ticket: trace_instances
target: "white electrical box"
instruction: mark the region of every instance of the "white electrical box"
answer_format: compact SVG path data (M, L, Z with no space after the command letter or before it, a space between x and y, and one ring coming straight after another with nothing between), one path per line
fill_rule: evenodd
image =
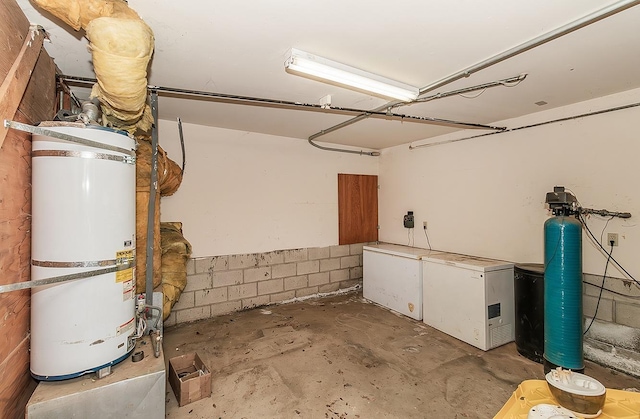
M422 320L423 305L422 280L422 265L421 258L426 255L441 253L436 251L392 244L377 244L363 247L363 296L367 299L417 320Z
M514 340L515 315L514 308L514 264L506 262L449 253L441 253L423 257L423 319L424 323L465 342L486 351Z

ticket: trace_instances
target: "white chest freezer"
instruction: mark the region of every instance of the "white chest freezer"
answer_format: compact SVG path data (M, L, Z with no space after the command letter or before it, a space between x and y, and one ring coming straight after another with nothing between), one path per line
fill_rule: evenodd
M422 263L421 259L424 255L435 254L440 252L425 249L391 244L377 244L363 247L363 294L365 298L417 320L422 320L423 303L422 288Z
M514 264L506 262L449 253L441 253L423 257L423 289L424 323L465 342L486 351L514 340L515 313L514 308L514 279L513 274Z

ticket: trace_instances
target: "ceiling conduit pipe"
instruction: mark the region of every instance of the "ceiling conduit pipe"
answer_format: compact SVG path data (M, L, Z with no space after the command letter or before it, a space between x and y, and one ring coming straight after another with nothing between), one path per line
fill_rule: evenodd
M527 77L528 73L523 73L518 76L508 78L482 84L459 89L447 92L439 93L428 96L424 96L419 98L414 101L406 103L401 103L393 107L409 106L416 104L425 103L433 100L440 99L452 96L461 95L468 93L495 87L503 86L508 87L515 87Z
M380 151L371 151L367 152L362 150L359 151L340 148L337 148L322 146L313 142L313 136L308 138L309 144L315 147L325 151L329 151L347 153L363 155L375 157L380 156ZM325 131L320 131L323 132Z
M451 96L467 93L479 90L484 90L488 88L507 85L509 83L514 83L518 84L526 78L528 74L524 73L518 76L482 84L476 86L472 86L448 92L441 93L416 99L415 101L407 103L403 102L388 108L403 106L406 106L418 103L422 103ZM342 152L349 153L372 156L379 156L381 152L377 151L368 152L351 150L340 148L336 148L321 146L317 144L313 141L314 139L332 131L323 130L319 133L315 134L308 138L308 142L313 146L326 151ZM502 127L491 127L490 129L499 130L496 132L501 132L507 128ZM340 129L341 123L329 129L334 130ZM345 121L348 123L351 121Z
M473 65L430 84L424 87L419 90L419 97L424 94L444 86L460 79L468 77L472 74L556 39L632 7L640 4L640 0L621 0L546 33ZM316 145L311 141L319 137L343 128L368 118L370 114L364 113L349 120L321 131L309 137L309 142L313 145ZM371 112L378 112L401 105L404 102L398 101L393 101L372 110ZM341 151L341 149L334 149L330 151Z
M213 102L284 109L319 112L328 114L349 115L366 113L373 118L389 120L399 120L405 122L441 125L461 128L502 130L506 128L473 123L436 118L393 113L388 110L375 112L362 109L329 106L273 99L244 96L202 91L177 88L147 85L147 88L160 94L165 93L171 97L191 98L200 97ZM75 76L57 75L58 80L63 80L76 84L95 83L96 79Z
M444 140L438 142L421 144L414 146L410 144L409 146L409 150L414 150L418 148L430 147L464 141L499 134L508 133L555 123L568 121L613 112L632 108L640 106L640 102L629 104L615 107L576 115L532 124L513 128L509 128L501 131L487 133L455 139Z

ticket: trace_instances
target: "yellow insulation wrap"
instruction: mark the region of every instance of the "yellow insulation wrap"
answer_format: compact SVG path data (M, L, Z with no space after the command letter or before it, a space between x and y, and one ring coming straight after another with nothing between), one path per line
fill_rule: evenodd
M162 287L164 299L163 306L164 321L169 315L172 307L176 303L185 287L187 282L187 262L190 257L192 249L190 243L183 237L181 229L183 223L175 222L162 222L161 227L162 271Z
M143 131L147 131L151 125L149 120L141 118L146 108L147 92L147 66L153 52L153 34L150 28L141 20L136 20L107 17L101 17L91 21L87 26L86 35L90 42L89 49L92 53L94 69L98 82L93 88L90 96L99 98L103 105L103 112L108 120L108 125L130 130L142 119L144 126L138 126Z
M148 132L153 122L150 109L146 103L147 95L147 67L153 53L154 43L153 32L128 5L124 0L33 0L38 6L48 11L68 24L76 30L86 29L86 37L90 40L89 49L93 57L94 70L98 81L92 89L91 98L96 97L101 101L103 114L103 124L134 133L137 129Z
M137 158L136 167L136 225L137 261L137 282L136 293L145 293L147 238L148 210L150 195L151 161L151 139L146 136L137 136L138 146L136 153ZM161 285L161 256L160 251L161 247L160 228L160 196L172 195L177 189L182 179L182 173L180 168L175 162L168 158L166 152L158 145L158 190L155 201L153 230L154 232L153 247L155 251L153 257L153 289Z
M31 0L41 8L48 11L69 25L75 30L86 29L87 25L93 20L99 17L109 16L119 18L140 19L138 15L134 10L129 8L127 2L120 0Z

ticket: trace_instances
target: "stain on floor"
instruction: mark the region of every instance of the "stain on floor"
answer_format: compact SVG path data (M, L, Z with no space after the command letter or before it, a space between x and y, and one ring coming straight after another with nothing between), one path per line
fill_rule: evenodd
M164 349L166 358L196 351L212 372L212 396L179 408L171 387L167 384L166 418L208 418L237 419L248 418L492 418L524 379L544 379L542 366L519 355L513 343L485 352L438 331L422 323L367 302L359 293L246 311L170 328L165 331ZM586 372L610 388L638 387L638 379L587 362Z

